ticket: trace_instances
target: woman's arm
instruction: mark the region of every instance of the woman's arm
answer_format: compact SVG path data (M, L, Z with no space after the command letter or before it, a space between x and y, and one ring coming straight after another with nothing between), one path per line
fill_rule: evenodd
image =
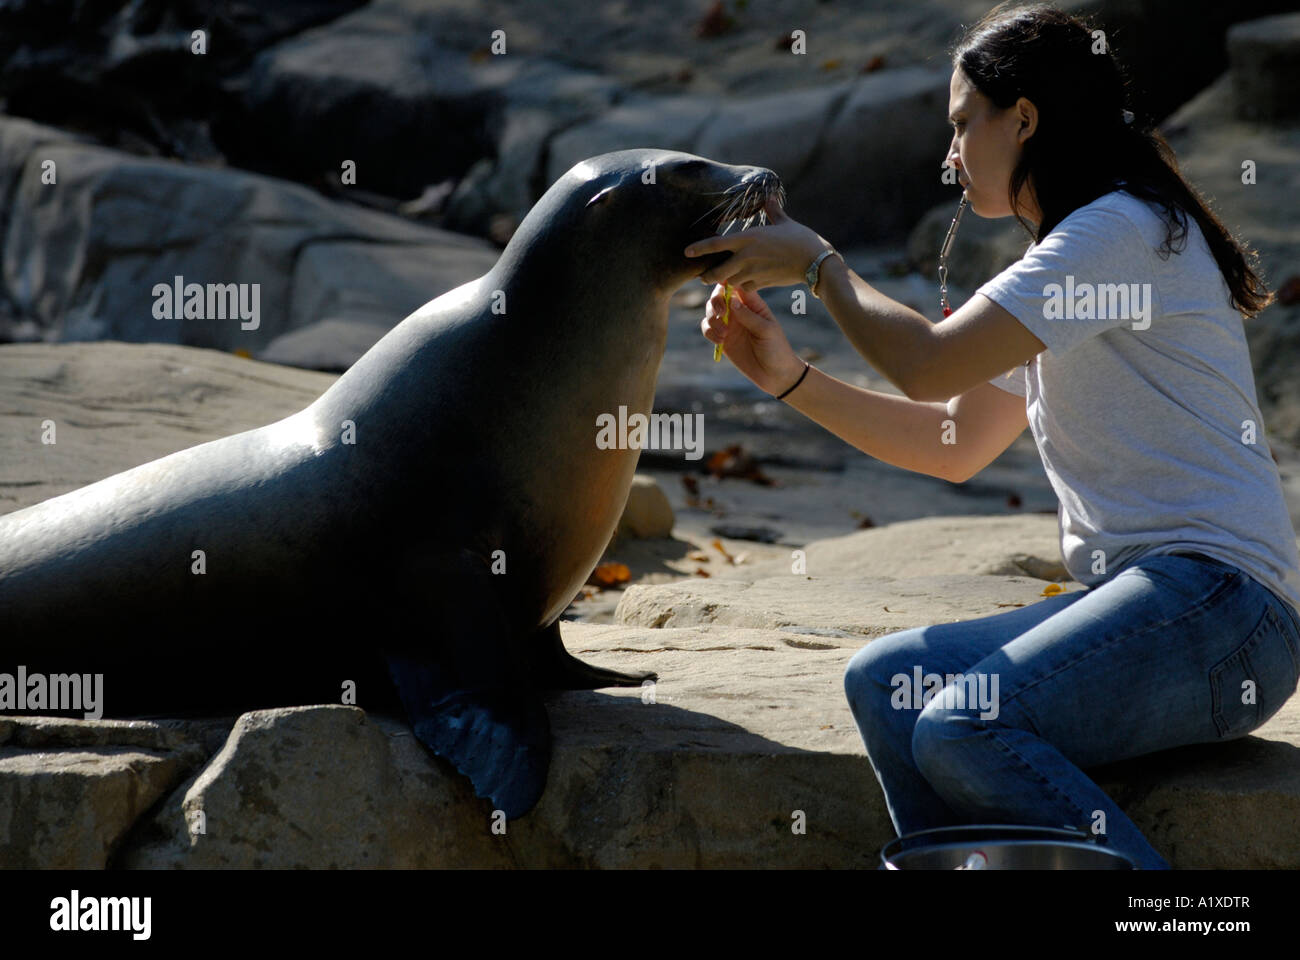
M965 481L993 460L1014 441L1027 425L1024 399L986 383L946 403L917 401L849 385L813 367L784 401L864 453L895 466L958 483Z
M876 369L914 401L937 401L955 397L1023 363L1045 349L1045 345L1006 310L984 296L975 296L939 324L931 324L923 315L878 292L837 258L832 256L822 263L817 293L856 350Z
M853 272L836 256L822 261L817 293L857 351L876 369L914 401L940 401L954 397L1022 364L1047 347L1009 312L983 295L974 296L953 314L934 326L921 314L881 294ZM730 258L700 274L703 282L759 290L766 286L802 283L804 270L827 242L807 227L789 218L773 200L765 206L773 225L693 241L685 252L688 257L729 250Z
M791 348L774 315L757 293L742 286L733 291L729 325L722 322L725 311L724 288L716 288L700 326L707 340L723 345L727 356L740 371L764 391L784 398L785 402L863 452L896 466L961 483L997 457L1027 425L1025 399L985 382L943 403L925 402L854 387L807 366Z

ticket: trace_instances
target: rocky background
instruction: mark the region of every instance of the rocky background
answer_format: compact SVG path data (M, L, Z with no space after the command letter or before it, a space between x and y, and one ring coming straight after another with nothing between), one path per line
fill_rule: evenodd
M990 2L706 2L529 4L474 0L286 0L274 3L13 0L0 5L0 513L27 506L167 453L274 420L302 408L413 308L486 271L535 199L576 160L612 149L654 145L776 169L786 183L789 213L837 244L857 273L938 321L935 256L959 194L936 176L946 148L947 46ZM706 289L695 282L676 295L654 409L706 413L705 461L646 451L621 529L597 575L565 614L568 649L599 664L661 672L658 704L642 704L634 690L563 694L550 704L557 754L544 802L503 841L486 833L488 807L396 721L340 706L274 710L192 724L0 719L0 866L869 866L893 832L839 686L846 659L868 638L909 626L978 616L1069 588L1056 543L1056 502L1027 431L997 462L963 485L908 473L862 455L717 363L698 330ZM1266 428L1294 519L1300 518L1300 255L1300 17L1281 2L1205 3L1118 0L1061 5L1096 15L1133 76L1139 115L1158 121L1186 173L1255 249L1279 302L1246 324ZM1254 737L1105 769L1097 774L1174 866L1300 866L1300 708L1295 700ZM179 275L188 281L261 284L261 325L154 319L152 286ZM896 394L850 347L815 299L807 316L788 315L786 290L763 292L795 345L834 377ZM1019 256L1028 240L1014 223L965 218L953 255L953 303ZM58 447L33 444L43 417L60 421ZM791 838L793 809L806 810L822 831ZM791 588L791 549L807 548L809 574ZM808 54L790 53L794 28L808 32ZM506 54L492 52L493 30L505 31ZM1256 183L1241 182L1245 160L1257 164ZM274 770L264 791L240 787Z

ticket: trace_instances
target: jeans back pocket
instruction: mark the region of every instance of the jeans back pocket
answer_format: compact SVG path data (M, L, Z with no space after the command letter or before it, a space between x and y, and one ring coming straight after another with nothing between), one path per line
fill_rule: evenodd
M1256 627L1237 650L1210 670L1214 722L1221 739L1231 739L1246 735L1270 719L1294 693L1300 680L1300 640L1296 637L1293 622L1278 610L1275 602L1270 601Z

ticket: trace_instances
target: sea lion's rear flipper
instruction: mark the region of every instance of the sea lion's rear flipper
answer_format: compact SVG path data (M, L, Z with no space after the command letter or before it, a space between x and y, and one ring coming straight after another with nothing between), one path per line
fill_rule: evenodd
M390 652L386 656L390 673L416 737L434 753L445 758L472 781L477 796L486 797L511 820L532 810L545 788L551 753L550 721L540 700L533 691L505 688L461 688L450 672L438 663Z
M540 688L566 690L593 689L615 686L641 686L645 680L657 680L657 675L654 671L632 674L588 664L569 654L562 641L558 619L542 630L533 642L538 652L538 684Z

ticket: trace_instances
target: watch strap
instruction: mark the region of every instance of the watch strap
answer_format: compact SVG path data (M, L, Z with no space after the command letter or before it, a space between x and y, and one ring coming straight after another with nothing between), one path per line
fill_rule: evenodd
M805 274L805 280L814 296L819 298L816 292L816 287L820 278L820 267L823 261L828 257L832 255L839 256L842 262L843 258L834 248L828 247L814 260L808 269Z

